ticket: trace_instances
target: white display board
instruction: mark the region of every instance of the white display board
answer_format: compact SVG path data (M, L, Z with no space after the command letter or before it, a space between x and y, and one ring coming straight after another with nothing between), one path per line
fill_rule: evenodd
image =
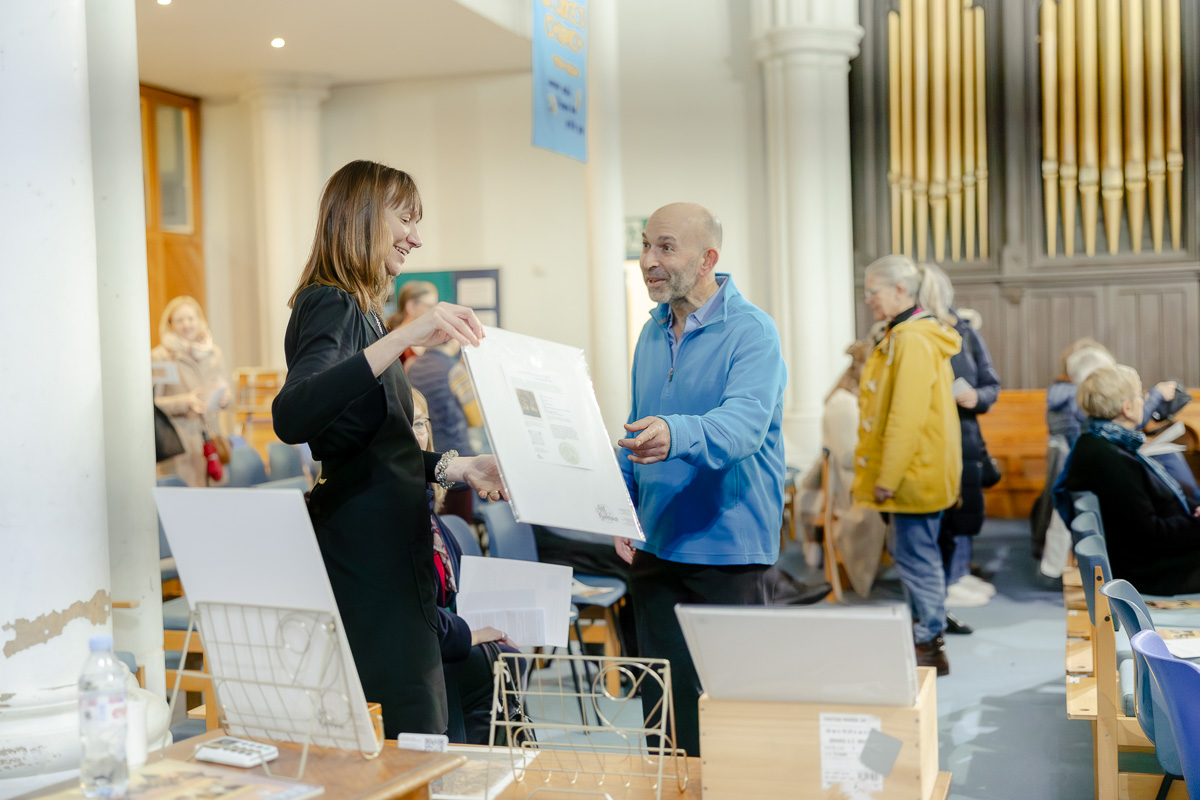
M488 327L479 348L464 348L466 362L516 520L644 541L644 537L599 410L583 351L577 348Z
M302 494L298 489L194 488L154 488L153 494L191 609L198 610L205 655L232 734L303 742L311 732L311 744L348 749L377 750L378 744L359 677L344 629Z
M704 691L715 699L783 702L838 703L908 706L915 704L918 686L909 607L898 604L863 606L712 606L680 604L674 607Z

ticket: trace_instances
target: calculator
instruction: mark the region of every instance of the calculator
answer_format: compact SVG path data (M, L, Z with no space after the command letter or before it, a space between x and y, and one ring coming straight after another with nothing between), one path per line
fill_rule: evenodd
M197 760L237 767L250 767L274 760L278 757L278 749L273 745L261 743L247 739L225 736L197 745L194 756Z

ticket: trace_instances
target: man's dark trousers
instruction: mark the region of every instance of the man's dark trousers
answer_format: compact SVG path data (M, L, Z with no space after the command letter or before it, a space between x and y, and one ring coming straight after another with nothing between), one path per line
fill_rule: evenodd
M667 658L671 664L677 739L675 747L685 749L689 756L700 756L698 702L701 686L674 610L675 604L762 605L766 603L765 578L766 565L758 564L718 566L667 561L640 550L635 553L630 576L633 596L640 656L647 658ZM660 723L657 714L648 713L661 701L661 690L654 681L648 680L642 683L642 704L648 729ZM657 737L649 737L648 745L657 747Z

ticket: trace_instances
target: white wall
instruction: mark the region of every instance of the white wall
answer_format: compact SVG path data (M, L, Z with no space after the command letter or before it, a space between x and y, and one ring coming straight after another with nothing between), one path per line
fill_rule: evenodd
M422 192L426 213L420 230L426 243L408 262L414 271L449 268L500 268L503 322L507 329L588 348L590 319L587 301L587 227L583 164L531 146L531 77L523 73L334 88L322 111L322 176L356 158L378 160L413 173ZM746 10L740 0L666 0L646 5L624 0L620 9L623 178L626 216L644 217L665 203L686 199L710 206L724 221L725 243L720 268L733 273L743 293L766 308L766 221L762 211L761 131L756 67L750 62ZM258 308L249 114L243 104L204 104L202 122L205 231L210 321L232 367L256 364L260 354L253 320Z

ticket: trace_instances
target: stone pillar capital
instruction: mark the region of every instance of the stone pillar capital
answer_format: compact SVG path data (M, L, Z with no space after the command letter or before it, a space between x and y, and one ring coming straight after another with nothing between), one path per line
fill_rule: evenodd
M753 48L756 59L762 62L794 55L836 56L848 61L858 55L860 42L865 32L859 25L840 27L807 25L801 26L777 27L764 31L753 40Z
M857 56L864 31L858 23L858 4L852 0L755 0L751 15L751 35L756 59L762 61L794 55L842 56L848 60Z

